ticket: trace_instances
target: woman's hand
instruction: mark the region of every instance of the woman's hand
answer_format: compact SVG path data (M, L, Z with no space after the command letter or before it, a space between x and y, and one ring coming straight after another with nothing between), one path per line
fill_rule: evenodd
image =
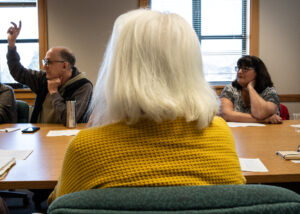
M262 122L266 123L273 124L278 124L282 123L282 118L276 114L273 114L273 115L267 118Z
M249 82L247 86L248 91L250 86L251 87L254 88L255 86L255 80L253 80Z

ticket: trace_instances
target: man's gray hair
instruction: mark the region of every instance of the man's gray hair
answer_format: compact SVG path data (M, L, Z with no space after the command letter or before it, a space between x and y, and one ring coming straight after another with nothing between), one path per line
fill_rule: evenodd
M73 68L75 66L76 60L75 56L74 55L71 50L70 50L66 48L62 48L61 52L60 50L60 55L63 60L68 62L70 64L70 68Z

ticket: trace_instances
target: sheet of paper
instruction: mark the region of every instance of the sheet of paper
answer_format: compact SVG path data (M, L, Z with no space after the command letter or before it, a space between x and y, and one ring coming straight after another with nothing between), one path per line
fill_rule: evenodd
M16 159L20 160L24 160L34 151L32 150L6 150L0 149L0 157L4 157L9 158L14 157Z
M295 125L290 125L291 127L300 128L300 124L293 124Z
M249 123L233 122L227 122L228 126L231 127L247 127L252 126L256 127L254 126L261 127L266 126L265 124L257 123Z
M6 166L9 165L10 165L12 161L13 163L15 160L15 158L4 157L0 157L0 170L2 170L8 167Z
M267 168L264 165L259 158L254 159L244 158L239 158L240 163L242 170L242 171L257 172L268 172Z
M16 162L15 158L0 157L0 180L4 178L6 175L9 169L14 165L15 165Z
M296 163L300 163L300 160L291 160L291 162Z
M77 133L81 130L77 130L76 129L72 130L50 130L47 135L48 137L57 136L73 136L77 135Z
M21 129L19 128L3 128L5 129L0 129L1 132L11 132L16 131Z

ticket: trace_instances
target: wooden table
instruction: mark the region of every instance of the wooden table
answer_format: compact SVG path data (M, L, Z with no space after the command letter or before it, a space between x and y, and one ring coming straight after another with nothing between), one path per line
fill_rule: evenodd
M25 160L18 160L16 165L11 169L5 179L0 181L0 189L37 189L54 188L57 182L61 169L65 150L72 137L62 136L64 137L45 137L49 130L56 130L67 129L64 126L55 124L33 124L42 128L34 134L22 134L20 130L15 132L5 133L0 132L0 149L32 149L33 153ZM270 172L244 172L248 183L265 183L288 182L300 182L300 164L293 163L289 161L284 160L274 153L279 150L296 150L300 140L300 133L296 133L293 127L290 127L291 124L300 124L300 121L293 121L291 120L279 125L268 125L265 127L247 127L231 128L236 142L236 146L239 157L248 158L259 158ZM0 128L9 127L20 127L21 129L29 126L31 124L1 124ZM85 124L79 124L77 128L80 129L85 127Z
M284 151L287 150L296 151L298 146L300 143L300 133L297 133L294 128L289 125L294 124L300 124L300 120L296 121L292 119L287 121L283 121L283 124L271 124L264 127L241 127L231 128L236 144L237 154L242 158L259 158L264 164L268 170L268 172L243 172L247 180L247 183L267 183L296 182L300 182L300 164L295 163L283 159L274 153L280 150Z
M58 124L1 124L0 128L14 127L25 128L29 126L39 126L40 130L31 134L23 134L20 130L8 133L0 132L0 149L10 149L29 150L33 150L32 154L25 160L17 160L16 165L11 168L5 179L0 180L0 189L42 189L53 188L56 184L61 170L65 149L73 136L46 137L47 133L51 130L68 130L65 126ZM78 124L77 129L83 129L87 124Z

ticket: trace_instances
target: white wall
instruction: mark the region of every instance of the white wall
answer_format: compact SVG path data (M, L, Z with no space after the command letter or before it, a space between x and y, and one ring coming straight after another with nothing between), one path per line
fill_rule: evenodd
M48 40L49 48L56 46L66 46L73 50L77 59L76 67L82 72L85 72L90 80L95 83L104 52L112 30L113 24L116 18L123 13L129 10L135 9L139 7L139 0L60 0L47 0Z
M74 52L77 58L77 66L81 72L86 72L90 80L95 83L103 55L116 17L125 12L139 7L139 0L87 0L83 1L75 0L47 0L48 22L48 35L49 47L61 45L71 48ZM300 94L300 59L299 55L300 51L300 12L300 0L259 0L259 56L264 61L268 68L276 88L279 94ZM290 112L300 112L300 103L285 103L288 107Z
M300 11L300 0L259 0L259 56L265 63L271 75L272 79L279 94L300 94ZM300 112L300 103L283 103L288 106L290 113L296 112Z

